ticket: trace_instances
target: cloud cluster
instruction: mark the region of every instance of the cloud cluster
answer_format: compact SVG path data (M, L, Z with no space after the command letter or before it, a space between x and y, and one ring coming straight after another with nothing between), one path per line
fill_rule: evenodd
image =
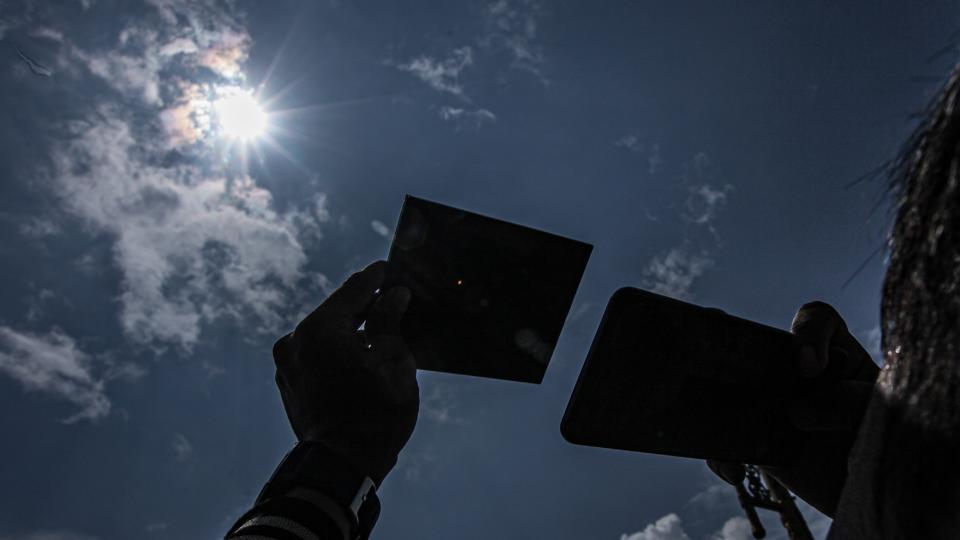
M712 183L713 175L708 156L702 152L694 155L690 162L685 165L681 180L686 189L686 195L680 217L684 225L681 244L653 257L643 271L643 285L654 292L681 299L690 299L695 282L714 264L713 256L719 240L714 224L717 217L727 202L727 196L734 189L729 183L719 187Z
M370 224L373 231L377 234L385 238L389 237L390 233L390 229L387 225L382 222L378 220L372 220Z
M432 471L439 460L438 454L430 448L422 450L413 450L409 449L402 453L400 457L400 463L404 471L404 478L409 482L415 483L420 481L425 475Z
M483 108L472 110L447 106L442 106L439 112L440 117L446 121L454 122L458 130L463 128L480 129L484 123L493 122L497 119L496 115L492 112Z
M533 74L544 84L549 84L541 69L544 59L538 36L540 23L544 10L541 3L536 0L498 0L482 7L483 30L469 44L454 49L445 56L421 55L399 64L388 59L387 64L412 74L438 92L455 96L465 103L473 101L464 88L461 78L463 72L474 65L477 54L495 58L506 51L511 58L510 67ZM471 110L459 107L444 106L438 111L441 119L455 124L458 130L465 128L479 129L483 124L498 120L496 115L488 109L480 107Z
M437 91L444 92L466 99L463 87L459 79L461 72L473 64L473 49L469 46L465 46L453 50L446 58L438 60L428 55L422 55L396 67L400 70L410 72Z
M545 85L548 81L540 69L544 61L543 51L538 41L539 24L545 8L538 0L499 0L485 6L487 31L480 41L481 46L492 48L502 48L509 52L512 58L511 67L527 71L541 80Z
M398 69L410 72L436 90L453 95L468 103L472 100L466 93L460 81L460 73L473 64L473 50L469 45L454 50L446 59L438 60L426 54L413 59L406 63L398 65ZM458 131L466 128L478 130L483 124L496 121L497 117L492 111L481 107L473 109L444 105L438 111L439 117L444 121L453 123Z
M631 152L636 153L641 151L644 149L644 145L639 135L635 133L629 133L618 138L614 143L615 146L623 148Z
M215 3L174 0L150 0L152 15L131 21L109 46L89 50L67 42L63 46L85 75L102 79L112 91L93 101L82 119L64 126L64 139L52 151L51 184L66 210L82 219L92 232L113 238L113 261L123 276L119 300L121 327L134 342L163 348L171 345L188 352L199 340L204 324L227 319L241 321L260 331L274 332L284 321L284 309L298 284L317 282L305 273L305 243L319 237L320 225L329 217L322 194L302 207L279 212L274 207L272 195L244 172L228 166L200 137L210 138L202 104L211 87L244 84L241 68L251 41L239 18Z
M631 132L624 135L613 141L614 146L622 148L632 153L646 156L648 165L647 172L651 176L658 172L662 163L661 148L659 143L648 144L644 137L635 132Z
M430 390L422 391L420 409L425 417L439 424L461 424L465 421L456 414L457 403L453 389L447 384L439 380L430 378L427 382L428 376L420 375L421 387L427 386Z
M749 522L745 517L739 516L734 516L727 520L719 531L713 535L712 540L753 540L752 528Z
M695 225L707 227L713 233L712 222L726 203L728 193L732 191L732 187L729 183L721 187L716 187L706 183L690 186L688 196L685 203L684 219Z
M112 404L104 392L106 380L95 375L93 361L90 355L81 350L73 339L60 331L54 330L46 334L35 334L18 331L6 326L0 326L0 371L18 381L26 390L46 393L68 401L80 410L63 421L70 423L82 420L96 420L108 415Z
M686 539L691 535L684 530L684 522L688 528L699 527L718 527L705 538L712 540L749 540L753 539L751 525L743 514L733 486L721 481L717 480L693 496L684 506L679 513L672 513L662 517L642 530L632 535L623 535L620 540L637 540ZM819 539L825 538L831 525L831 520L808 505L800 499L796 499L797 506L807 523L813 537ZM788 540L789 535L781 524L777 512L762 510L758 514L767 531L767 538L771 540Z
M696 251L688 246L684 245L669 250L665 253L654 257L643 271L646 287L653 292L679 299L689 298L695 281L708 269L713 265L713 261L704 251Z
M621 535L621 540L690 540L690 538L683 529L680 517L676 513L671 513L660 518L653 523L646 526L646 528L640 531L629 535L625 534Z
M132 121L123 111L103 106L87 121L71 125L72 140L54 152L56 187L66 209L85 220L97 232L107 232L113 239L114 262L123 274L119 319L126 334L139 344L174 345L187 351L198 341L203 323L227 317L253 321L260 329L272 331L283 321L280 313L296 284L303 278L306 257L300 237L318 226L325 216L315 207L280 214L272 208L272 195L245 175L229 175L189 163L167 166L157 165L163 150L135 128Z
M171 447L178 462L184 462L190 459L193 454L193 445L185 436L179 433L176 433L171 444Z
M213 1L146 0L147 6L122 5L136 11L136 17L121 17L112 11L107 21L123 21L123 27L105 31L95 42L77 40L29 9L4 18L4 28L13 27L56 44L56 77L66 86L85 88L84 99L70 105L68 120L53 120L59 137L48 147L48 159L38 175L66 213L79 218L88 233L111 241L112 262L121 275L116 301L120 326L130 341L157 350L191 351L210 324L233 321L256 332L276 332L292 314L288 308L327 283L325 277L305 271L307 246L320 237L321 225L330 218L323 194L278 211L271 195L223 152L224 144L214 141L209 111L219 89L247 86L241 69L251 43L241 15L222 3ZM104 391L108 381L135 378L145 373L136 365L110 361L108 356L81 350L76 341L59 329L31 333L0 326L0 371L18 381L26 390L46 393L72 403L78 410L65 421L98 420L110 414L112 404ZM22 233L35 239L78 232L64 229L55 216L38 216L20 226ZM42 302L51 294L41 291L27 316L32 326L42 325ZM176 439L173 450L180 460L190 453L189 441Z

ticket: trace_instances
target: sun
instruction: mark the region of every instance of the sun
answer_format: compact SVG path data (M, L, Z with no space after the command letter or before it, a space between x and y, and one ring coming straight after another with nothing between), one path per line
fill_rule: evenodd
M213 108L221 134L229 138L247 142L253 141L265 135L268 127L268 116L251 91L236 87L226 87L217 92L218 96L213 103Z

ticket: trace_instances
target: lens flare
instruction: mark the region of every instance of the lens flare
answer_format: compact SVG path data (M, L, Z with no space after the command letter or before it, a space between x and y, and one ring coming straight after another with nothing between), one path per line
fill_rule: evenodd
M231 88L223 91L214 103L214 110L220 131L224 136L245 141L251 141L265 135L268 125L268 116L253 95L251 91L238 88Z

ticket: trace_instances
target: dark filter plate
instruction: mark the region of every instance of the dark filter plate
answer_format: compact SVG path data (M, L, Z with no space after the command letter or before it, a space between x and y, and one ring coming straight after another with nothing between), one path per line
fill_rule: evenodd
M795 368L799 347L791 333L729 315L719 310L701 307L633 288L622 288L611 298L567 408L560 430L567 440L577 444L686 457L763 465L787 465L795 460L804 447L807 435L793 426L787 409L799 393L809 390Z
M534 383L541 383L592 250L589 244L407 195L389 254L388 286L403 285L413 291L412 299L403 320L403 333L420 369Z

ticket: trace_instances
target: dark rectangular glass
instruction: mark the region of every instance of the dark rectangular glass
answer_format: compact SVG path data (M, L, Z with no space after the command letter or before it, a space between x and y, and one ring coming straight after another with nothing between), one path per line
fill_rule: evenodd
M533 383L542 381L593 247L582 242L407 195L389 254L388 286L400 284L412 289L412 299L403 320L403 334L421 369Z
M799 346L790 333L716 311L633 288L623 288L611 298L562 420L561 432L567 440L576 444L687 457L766 465L787 465L802 448L805 435L791 424L786 413L790 402L804 387L794 365Z

